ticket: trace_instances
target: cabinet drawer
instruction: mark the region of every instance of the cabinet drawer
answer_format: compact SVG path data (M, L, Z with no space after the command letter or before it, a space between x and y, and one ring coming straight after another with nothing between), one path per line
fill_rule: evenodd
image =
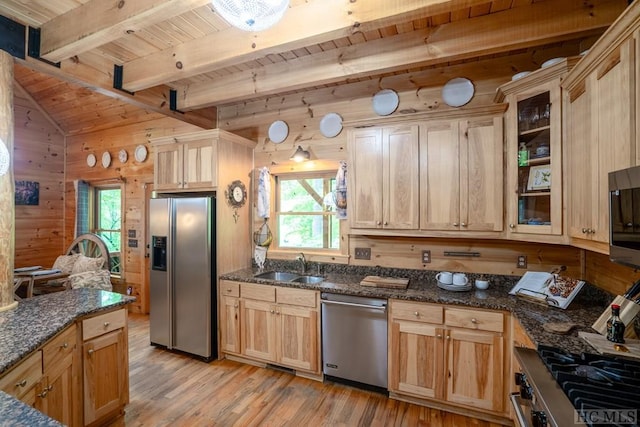
M268 285L263 285L247 283L240 283L240 291L242 298L258 300L270 302L276 302L276 287Z
M299 289L278 287L276 290L277 303L316 308L317 306L318 292L314 291Z
M0 379L0 390L1 390L19 399L29 392L42 377L43 372L42 363L42 352L38 350L23 361L6 375Z
M44 346L43 351L43 365L45 369L64 359L65 357L73 352L76 346L76 333L77 329L75 323L60 334Z
M496 332L504 332L504 315L499 312L493 312L463 309L445 308L445 325L450 326L489 331Z
M224 296L239 297L240 293L240 285L238 282L234 282L225 280L221 280L220 283L220 294Z
M443 308L440 306L414 302L396 301L392 301L391 306L391 311L394 319L398 319L422 322L431 323L442 324L443 320Z
M84 341L126 326L126 313L124 309L120 309L115 311L99 315L82 321L82 335Z

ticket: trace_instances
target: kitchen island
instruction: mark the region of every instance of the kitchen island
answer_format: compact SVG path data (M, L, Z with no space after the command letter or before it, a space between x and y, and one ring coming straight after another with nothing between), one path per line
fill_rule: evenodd
M111 292L91 289L75 289L22 300L15 309L0 313L0 385L7 378L19 371L22 365L34 360L33 368L25 371L34 382L34 388L47 378L49 389L54 389L54 378L47 375L48 366L55 366L54 372L58 372L60 364L69 363L68 370L62 374L82 378L82 366L87 367L91 361L91 354L100 352L100 347L92 342L93 336L106 338L110 334L118 334L119 342L126 341L126 319L125 306L135 300L135 298ZM19 425L43 425L42 414L25 410L15 398L3 393L0 402L0 411L3 423ZM5 387L0 387L6 392L38 407L38 396L31 392L9 391ZM70 390L64 390L77 399L82 399L81 394L82 387L78 385ZM78 349L84 346L88 348L89 357L83 356ZM99 410L94 412L89 411L89 416L102 416ZM103 331L96 331L93 327L99 321ZM125 379L121 386L127 385L125 396L128 400L128 383ZM62 392L62 387L55 387L56 392ZM109 322L103 321L102 316L109 317ZM73 411L82 411L82 404ZM86 384L89 377L84 370ZM50 350L48 346L52 343L56 345ZM120 345L119 349L126 350L126 346ZM34 371L40 371L40 375L35 375ZM127 368L120 363L119 368ZM65 339L59 344L56 340Z

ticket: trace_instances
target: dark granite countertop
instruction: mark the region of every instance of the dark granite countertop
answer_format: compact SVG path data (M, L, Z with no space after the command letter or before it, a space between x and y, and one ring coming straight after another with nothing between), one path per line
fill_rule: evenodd
M21 300L17 307L0 313L0 375L41 346L79 318L90 314L125 305L135 300L135 298L112 292L92 289L75 289ZM7 394L0 391L0 426L60 426L61 424Z
M325 271L321 275L326 279L322 282L314 284L283 282L261 279L254 277L260 270L249 268L221 275L222 279L316 290L323 292L371 297L388 298L507 311L514 314L530 337L536 344L558 347L570 352L578 353L583 352L595 353L595 349L578 336L578 331L587 331L594 332L590 327L612 300L613 296L587 283L566 310L529 302L507 294L520 278L516 276L485 276L490 282L490 287L486 290L473 289L465 292L454 292L441 289L436 285L435 272L405 270L383 269L366 270L347 268ZM371 274L375 275L410 278L409 287L405 290L366 287L359 284L364 277ZM569 334L563 335L544 331L543 325L550 322L571 322L577 325ZM468 274L469 280L473 281L480 275ZM265 271L277 269L281 271L286 271L276 266Z

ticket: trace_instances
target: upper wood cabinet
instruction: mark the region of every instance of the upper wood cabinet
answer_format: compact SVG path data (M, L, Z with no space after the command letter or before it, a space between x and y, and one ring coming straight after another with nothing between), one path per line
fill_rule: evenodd
M402 124L394 126L357 129L350 131L348 138L348 152L350 169L348 174L349 186L349 216L352 228L417 229L419 224L418 215L418 169L419 165L418 146L418 124Z
M567 131L566 164L568 213L567 224L569 237L572 245L605 254L609 254L609 208L608 173L617 170L640 164L638 141L640 134L637 130L639 122L637 77L640 70L638 63L638 51L640 32L640 3L631 4L566 77L561 85L567 94Z
M255 143L227 132L216 129L174 136L152 139L154 164L154 187L156 191L193 191L216 190L220 184L226 184L220 170L220 156L233 155L233 145L238 144L254 148Z
M508 230L508 236L513 239L560 243L564 242L563 229L563 168L562 157L563 133L562 94L560 86L562 79L579 58L569 58L551 66L537 70L527 76L499 87L495 100L501 102L505 100L510 104L505 116L507 183L506 206Z
M425 230L475 231L501 231L503 227L503 219L502 122L500 117L491 116L462 120L453 120L424 123L420 129L420 229Z

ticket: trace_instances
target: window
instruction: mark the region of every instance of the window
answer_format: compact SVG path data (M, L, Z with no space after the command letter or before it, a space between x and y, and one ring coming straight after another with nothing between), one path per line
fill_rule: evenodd
M111 261L111 271L113 275L121 275L121 228L122 218L121 187L94 187L94 207L93 224L92 229L97 234L105 241L110 253Z
M335 171L311 174L307 173L303 176L295 174L287 175L280 175L276 177L276 207L277 244L279 248L297 248L338 250L340 246L340 226L333 207L336 182Z

